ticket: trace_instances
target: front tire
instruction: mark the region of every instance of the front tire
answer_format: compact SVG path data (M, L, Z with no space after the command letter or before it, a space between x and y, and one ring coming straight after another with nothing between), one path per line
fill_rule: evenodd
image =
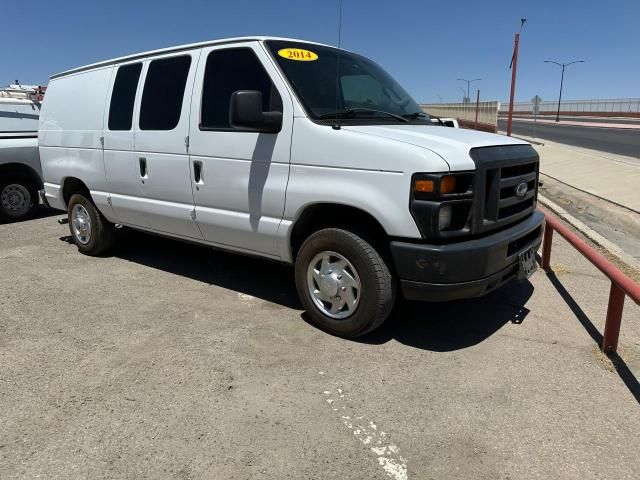
M28 218L37 202L37 190L31 183L21 180L11 180L0 183L0 220L16 221Z
M81 194L75 194L71 196L68 205L68 223L71 235L79 251L84 254L92 256L97 256L107 251L113 246L115 239L115 226L104 217L90 200Z
M395 282L390 270L385 261L372 245L360 236L350 231L338 228L328 228L316 232L306 239L298 253L295 265L296 286L301 302L313 324L332 334L347 338L361 336L379 327L388 317L393 309L395 298Z

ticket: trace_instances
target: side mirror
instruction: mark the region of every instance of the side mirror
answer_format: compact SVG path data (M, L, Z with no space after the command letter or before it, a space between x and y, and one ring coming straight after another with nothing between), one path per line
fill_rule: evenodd
M260 91L246 90L240 90L233 93L230 100L229 117L229 122L232 128L247 129L268 133L276 133L280 131L282 126L282 113L277 111L267 112L262 112L262 95Z

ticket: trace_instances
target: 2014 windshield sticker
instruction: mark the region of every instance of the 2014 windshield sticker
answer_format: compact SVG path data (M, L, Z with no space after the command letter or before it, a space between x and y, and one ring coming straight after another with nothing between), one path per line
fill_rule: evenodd
M318 55L314 52L308 50L295 48L286 48L278 51L278 55L286 59L296 61L314 61L318 59Z

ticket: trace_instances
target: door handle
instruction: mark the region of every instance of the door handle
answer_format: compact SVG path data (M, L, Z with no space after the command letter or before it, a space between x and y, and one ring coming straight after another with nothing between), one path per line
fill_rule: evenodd
M197 184L203 184L202 171L202 169L203 165L201 161L195 161L193 162L194 174L194 182Z
M144 183L144 179L148 177L147 162L145 157L139 157L139 164L140 176L142 179L142 183Z

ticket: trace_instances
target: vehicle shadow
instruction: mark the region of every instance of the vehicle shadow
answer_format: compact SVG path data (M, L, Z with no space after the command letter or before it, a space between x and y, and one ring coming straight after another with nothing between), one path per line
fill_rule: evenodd
M521 323L530 311L524 306L533 293L533 286L528 282L512 282L504 287L482 298L443 303L428 303L400 301L392 317L378 330L352 341L374 344L382 344L394 339L408 346L440 352L462 349L479 343L492 335L507 323ZM297 310L302 310L295 288L292 268L276 262L225 252L125 229L118 232L119 242L113 255L125 260L245 294ZM301 316L303 320L309 322L308 316L302 311Z
M518 282L514 281L482 298L470 299L438 303L400 301L394 312L381 328L365 336L356 339L356 341L372 344L381 344L393 339L408 346L438 352L447 352L467 348L483 341L495 333L508 323L521 324L530 311L524 306L535 290L529 281Z
M0 225L3 225L17 223L21 223L33 220L59 215L65 215L65 212L47 207L43 205L37 205L28 217L21 220L4 220L0 219Z
M130 229L123 229L117 232L118 238L116 247L112 254L125 260L231 290L285 306L294 309L302 309L298 300L291 267L277 262L236 254L135 231Z

